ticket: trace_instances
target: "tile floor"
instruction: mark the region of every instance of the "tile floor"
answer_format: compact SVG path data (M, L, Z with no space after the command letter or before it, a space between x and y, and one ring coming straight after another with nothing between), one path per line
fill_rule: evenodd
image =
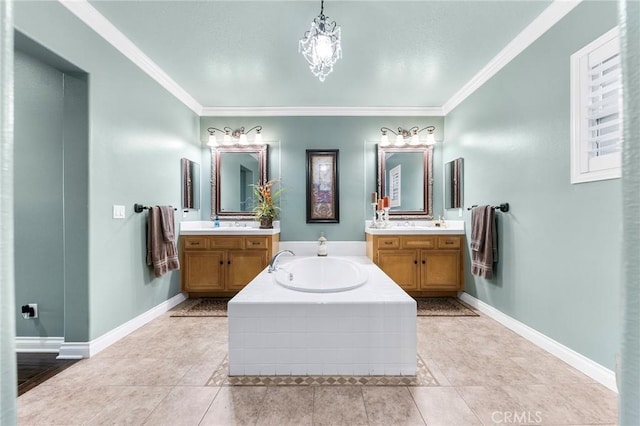
M64 425L89 424L212 425L442 425L540 424L571 425L615 424L617 420L617 397L614 393L485 316L473 317L418 317L418 351L440 386L418 387L392 386L206 386L207 382L224 358L227 350L227 318L171 318L167 313L93 357L79 362L18 398L18 422L23 425L57 424Z

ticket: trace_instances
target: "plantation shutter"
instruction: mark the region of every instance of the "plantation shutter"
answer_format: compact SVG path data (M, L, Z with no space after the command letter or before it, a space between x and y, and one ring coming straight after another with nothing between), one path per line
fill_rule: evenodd
M580 168L582 172L592 172L621 167L622 134L621 87L621 71L619 41L617 38L607 42L588 54L585 61L583 85L584 89L583 96L581 100L583 115L582 121L581 154Z

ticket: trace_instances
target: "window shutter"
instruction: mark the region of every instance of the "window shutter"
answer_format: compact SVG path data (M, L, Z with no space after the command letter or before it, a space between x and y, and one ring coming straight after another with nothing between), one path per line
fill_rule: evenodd
M615 28L571 56L572 81L572 183L620 177L621 157L623 139L622 126L622 81L618 30Z

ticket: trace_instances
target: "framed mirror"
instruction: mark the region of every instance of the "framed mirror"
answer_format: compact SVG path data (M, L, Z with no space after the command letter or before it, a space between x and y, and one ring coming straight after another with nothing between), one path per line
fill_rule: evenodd
M433 212L433 147L382 147L378 146L377 155L378 159L377 180L378 193L380 197L389 196L390 200L390 215L392 219L431 219Z
M181 158L181 210L200 210L200 168L199 164L186 158Z
M463 158L458 158L444 164L444 184L445 208L447 209L462 208L463 204Z
M249 219L253 217L254 196L252 184L262 184L266 182L268 177L267 164L267 155L268 149L267 145L242 147L238 146L226 147L215 147L211 149L211 220L217 215L222 218L233 219Z

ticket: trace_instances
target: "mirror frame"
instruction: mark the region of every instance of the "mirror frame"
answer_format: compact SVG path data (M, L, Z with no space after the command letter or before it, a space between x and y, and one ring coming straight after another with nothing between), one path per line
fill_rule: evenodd
M220 177L220 162L222 153L254 153L258 155L259 178L260 178L259 184L263 184L267 182L268 178L268 144L258 146L254 145L245 147L243 146L231 146L211 147L211 213L210 217L213 221L217 215L221 218L233 220L243 220L252 219L254 216L253 212L233 211L220 212L220 195L222 183Z
M201 202L200 197L200 164L183 157L181 160L181 211L200 210L200 206ZM190 206L188 200L192 201ZM194 165L196 170L192 170Z
M433 219L433 146L390 147L381 147L378 143L377 156L377 187L379 196L383 197L386 195L384 191L386 184L386 172L385 161L387 153L401 153L414 152L422 154L423 164L424 188L424 198L423 209L414 211L394 210L388 211L391 219Z
M444 163L443 169L444 183L443 193L444 197L443 203L445 209L458 209L463 207L464 199L464 185L463 181L464 177L464 170L463 172L464 163L463 158L459 157L448 162Z

